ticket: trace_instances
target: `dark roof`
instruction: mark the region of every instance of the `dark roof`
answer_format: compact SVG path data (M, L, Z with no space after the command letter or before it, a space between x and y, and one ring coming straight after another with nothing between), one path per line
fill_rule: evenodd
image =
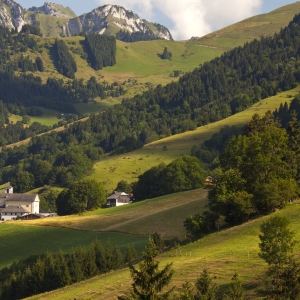
M0 210L1 213L28 213L29 211L25 209L21 206L18 206L11 205L7 206L7 207Z
M107 200L110 200L117 199L121 196L125 196L129 197L129 195L123 192L119 192L115 191L114 193L107 198Z
M0 198L4 198L9 201L21 201L30 202L34 202L35 198L36 198L37 194L30 194L12 193L2 193L1 195L0 193Z

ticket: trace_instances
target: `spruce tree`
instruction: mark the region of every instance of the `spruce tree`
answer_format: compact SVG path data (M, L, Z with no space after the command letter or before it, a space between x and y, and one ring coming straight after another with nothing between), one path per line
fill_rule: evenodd
M96 260L96 256L95 251L93 245L91 245L88 249L85 254L85 258L84 273L86 278L89 278L96 275L98 270L97 269Z
M113 258L113 269L116 269L123 265L124 260L121 252L119 248L117 247L116 246L113 250L112 254Z
M208 272L207 269L204 269L200 275L196 282L196 288L198 292L197 295L198 299L205 300L214 300L218 288L217 285L212 283L212 278L210 277Z
M155 260L158 254L157 248L152 238L149 238L149 245L147 245L145 250L142 255L143 257L143 261L139 263L139 270L134 267L135 266L130 266L131 276L134 282L132 285L132 296L139 299L151 300L158 299L167 299L170 294L174 288L171 289L165 292L163 292L164 289L170 282L174 272L172 268L171 269L172 264L168 264L161 270L159 270L159 261Z
M137 258L137 254L135 249L133 245L128 245L128 246L125 253L124 257L124 261L126 264L130 264L131 262Z
M225 296L225 299L228 300L244 300L244 290L242 286L242 284L237 273L235 273L230 284L229 290L229 294Z

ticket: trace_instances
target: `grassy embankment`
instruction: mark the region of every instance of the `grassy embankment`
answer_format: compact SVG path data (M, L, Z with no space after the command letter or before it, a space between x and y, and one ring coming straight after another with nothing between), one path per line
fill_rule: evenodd
M263 283L262 276L267 267L266 263L258 256L259 250L258 244L260 239L258 237L260 224L270 216L266 216L229 229L220 231L209 235L197 241L173 250L160 256L161 265L172 262L175 273L171 285L179 286L187 280L193 283L204 267L208 269L214 280L220 287L220 291L226 290L234 273L238 272L246 290L248 299L262 299L263 295L261 291L263 287ZM91 279L65 288L41 295L30 298L32 299L115 299L130 289L131 280L128 269L126 269L99 276ZM299 205L294 204L279 212L276 213L290 217L292 229L296 230L300 225L299 215L300 211ZM298 257L300 253L300 246L298 242L295 253ZM297 231L296 239L300 240L300 233Z
M94 174L88 177L105 183L108 192L112 192L120 180L125 180L129 182L136 181L138 176L150 168L163 162L168 163L182 155L189 154L193 145L199 145L216 133L224 126L243 126L250 120L253 114L257 113L262 115L269 110L273 111L280 106L281 103L290 102L293 98L300 90L299 86L292 90L280 93L278 95L262 100L246 110L223 120L200 127L193 131L190 131L165 138L146 145L141 149L125 154L114 156L109 156L105 157L94 165L95 170Z

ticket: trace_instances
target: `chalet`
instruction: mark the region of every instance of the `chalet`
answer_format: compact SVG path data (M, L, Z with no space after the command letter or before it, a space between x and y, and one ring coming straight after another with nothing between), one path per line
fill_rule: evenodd
M111 207L120 206L128 204L132 203L130 195L127 194L123 192L119 192L115 191L114 193L107 198L107 207Z
M30 214L39 214L39 208L40 200L38 194L29 194L13 193L13 187L7 186L4 191L4 193L0 194L0 219L3 221L18 219L17 218L23 216Z

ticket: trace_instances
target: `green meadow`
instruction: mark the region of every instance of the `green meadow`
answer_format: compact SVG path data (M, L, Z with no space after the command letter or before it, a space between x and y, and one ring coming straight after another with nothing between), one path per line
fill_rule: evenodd
M0 224L0 248L3 254L0 259L0 268L3 268L21 259L26 258L31 255L38 255L48 252L57 253L61 250L65 253L70 253L74 249L80 247L88 247L93 241L97 239L104 245L110 240L112 246L119 246L121 251L125 252L127 246L133 244L138 252L141 252L148 240L147 236L132 235L110 232L100 232L77 230L62 228L58 228L46 226L33 226L29 224L20 224L22 221L16 221L15 224L11 223L4 223Z
M193 42L200 45L228 50L238 46L243 46L246 42L250 42L254 39L259 39L263 36L273 36L276 32L278 33L282 28L286 27L296 14L300 13L300 1L281 7L268 13L255 16L231 25L202 37Z
M138 176L150 168L163 162L167 164L182 155L189 155L193 145L199 145L216 133L225 126L244 126L251 118L256 113L262 115L269 110L273 111L280 106L281 103L290 102L300 91L300 85L292 90L280 93L275 96L262 100L244 111L231 116L223 120L200 127L195 130L171 136L151 143L146 145L142 148L132 152L120 155L105 157L94 165L95 172L87 178L98 180L96 181L105 182L108 193L112 192L116 188L117 184L120 180L125 180L129 182L133 182L137 180Z

